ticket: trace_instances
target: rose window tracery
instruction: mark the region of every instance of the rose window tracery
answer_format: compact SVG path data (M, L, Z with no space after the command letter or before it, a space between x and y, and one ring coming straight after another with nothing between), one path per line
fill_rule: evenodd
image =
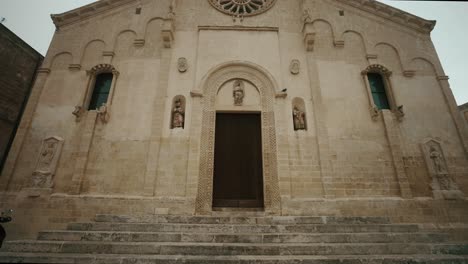
M276 1L277 0L208 0L215 8L224 13L237 16L250 16L254 15L259 14L271 8Z

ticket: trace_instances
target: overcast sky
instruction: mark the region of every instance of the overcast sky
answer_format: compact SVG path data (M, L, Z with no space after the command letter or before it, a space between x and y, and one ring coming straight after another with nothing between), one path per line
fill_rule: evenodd
M432 33L432 38L438 53L446 74L450 77L450 84L458 104L468 103L468 45L468 2L426 1L408 1L378 0L385 3L429 20L437 20L437 24ZM2 23L42 54L46 53L48 47L54 31L54 26L50 18L50 14L62 13L75 8L94 2L94 0L0 0L0 17L7 19Z

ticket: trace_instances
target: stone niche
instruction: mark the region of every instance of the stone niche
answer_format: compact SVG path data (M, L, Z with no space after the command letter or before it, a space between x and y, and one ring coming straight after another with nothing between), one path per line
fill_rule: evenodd
M257 88L247 80L239 79L234 79L229 81L222 85L218 92L216 100L216 110L225 111L260 111L261 109L260 94ZM240 101L238 98L240 93L242 98Z
M447 164L444 152L442 146L440 142L434 139L426 139L421 145L427 168L432 180L431 183L431 188L433 192L434 199L446 199L450 200L459 199L464 199L464 195L459 189L457 184L454 180L450 174Z

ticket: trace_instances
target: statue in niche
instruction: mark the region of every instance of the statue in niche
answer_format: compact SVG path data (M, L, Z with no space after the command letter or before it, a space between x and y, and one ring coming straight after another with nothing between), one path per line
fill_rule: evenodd
M36 165L36 168L32 176L32 186L38 188L51 188L53 184L52 182L52 178L55 173L59 159L63 143L63 139L59 137L49 137L44 139L42 145Z
M426 161L427 168L432 178L431 186L433 193L435 199L464 199L464 195L459 189L457 184L454 180L449 173L444 153L439 142L435 140L431 139L422 144L423 153Z
M300 64L299 60L295 59L293 61L292 59L290 66L290 70L291 74L295 75L299 74L300 70Z
M182 57L178 59L178 71L181 73L183 73L187 71L188 70L188 66L187 59L183 57Z
M294 130L306 130L306 121L305 114L303 111L299 110L297 106L296 105L293 109L293 116L294 126Z
M180 98L178 98L174 103L173 115L172 122L172 128L184 128L184 109L182 105L182 102Z
M54 156L56 149L56 142L51 141L53 142L45 142L43 149L41 151L38 162L37 166L37 170L41 171L45 171L48 170Z
M444 165L442 160L442 156L440 152L433 146L431 146L430 149L430 157L433 162L434 169L437 174L447 173L446 172L446 168L445 170Z
M243 100L245 95L244 89L244 85L243 81L239 80L235 80L234 83L233 87L233 91L234 105L239 106L240 106L243 104Z

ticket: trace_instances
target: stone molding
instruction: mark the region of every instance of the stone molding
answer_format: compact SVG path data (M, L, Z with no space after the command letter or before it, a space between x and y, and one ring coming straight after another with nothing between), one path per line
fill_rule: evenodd
M214 155L214 146L216 110L215 108L217 92L223 84L231 80L238 79L249 81L260 91L261 101L262 143L263 163L264 193L264 201L265 211L270 214L280 214L281 210L281 205L277 166L277 152L274 110L275 90L277 86L272 77L265 70L258 66L251 63L236 61L220 65L210 72L202 82L201 89L203 92L202 128L200 148L200 163L198 187L198 191L195 208L197 214L210 214L212 209L213 191Z
M101 13L110 10L127 4L131 4L137 2L134 0L102 0L97 2L86 5L61 14L52 14L51 18L57 29L63 26L74 23Z
M336 1L358 9L377 16L383 18L387 19L398 24L415 30L419 32L429 34L434 28L437 22L433 20L426 20L417 16L411 14L377 1L373 0L334 0Z

